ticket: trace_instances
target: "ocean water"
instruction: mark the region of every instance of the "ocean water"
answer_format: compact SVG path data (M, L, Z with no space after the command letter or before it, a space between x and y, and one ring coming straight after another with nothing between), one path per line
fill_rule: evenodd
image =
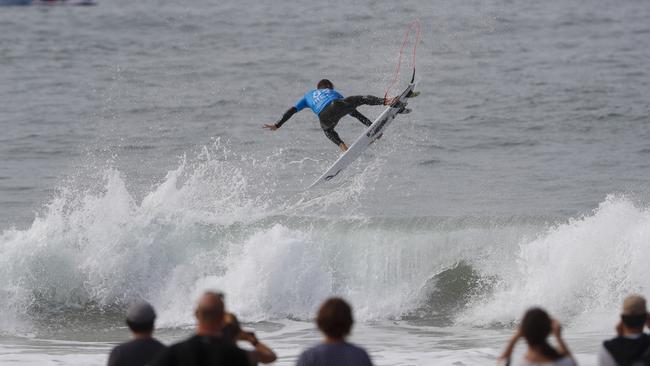
M192 2L112 0L88 8L68 5L0 7L0 361L4 365L102 365L111 346L129 337L122 320L126 305L144 297L158 309L158 335L169 344L191 333L193 301L205 288L225 291L227 306L279 353L278 365L292 365L300 351L320 339L311 320L320 302L331 295L344 296L353 304L357 324L351 339L367 348L377 365L492 365L525 308L542 305L563 323L568 342L581 364L592 365L601 340L612 336L621 298L633 291L649 296L650 214L650 4L646 1L369 1L313 3L196 0ZM412 114L400 116L380 140L336 180L310 191L305 188L338 157L337 147L326 139L311 112L301 112L276 132L262 131L320 79L329 77L343 94L383 94L393 74L405 26L416 17L423 26L417 57L418 98L411 100ZM337 128L344 140L351 143L364 126L346 117ZM360 108L371 119L380 113L381 107ZM402 86L409 78L409 59L403 64Z

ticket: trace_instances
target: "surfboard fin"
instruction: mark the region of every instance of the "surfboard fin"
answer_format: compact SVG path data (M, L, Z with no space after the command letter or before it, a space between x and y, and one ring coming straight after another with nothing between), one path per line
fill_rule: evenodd
M420 95L420 92L418 91L411 91L407 96L407 98L412 98L416 97Z

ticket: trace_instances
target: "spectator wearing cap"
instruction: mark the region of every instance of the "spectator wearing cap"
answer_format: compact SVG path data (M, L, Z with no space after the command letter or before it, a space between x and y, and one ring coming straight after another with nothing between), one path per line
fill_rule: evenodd
M638 295L631 295L624 299L620 322L616 328L618 336L603 343L598 356L598 364L601 366L629 366L646 365L650 364L650 337L642 332L648 319L648 314L645 299Z
M324 339L322 343L304 351L300 356L297 362L297 366L326 366L330 365L345 366L372 366L370 358L365 350L357 346L347 342L346 338L350 333L353 323L352 309L349 304L340 298L330 298L323 303L318 312L316 321L319 329L324 335Z
M149 364L153 358L165 348L164 345L152 337L154 329L154 323L156 316L155 312L152 306L145 302L139 302L132 305L127 311L126 322L133 335L133 339L127 342L117 346L111 351L108 361L108 366L141 366Z
M167 348L153 361L152 366L249 366L249 362L245 352L223 336L222 330L224 321L225 307L221 294L213 292L206 292L202 296L196 309L195 316L198 322L196 334L188 339Z

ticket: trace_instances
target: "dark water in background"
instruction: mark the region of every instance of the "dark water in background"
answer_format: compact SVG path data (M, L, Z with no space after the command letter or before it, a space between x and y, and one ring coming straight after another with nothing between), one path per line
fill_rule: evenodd
M260 124L274 120L321 76L332 78L344 94L382 93L392 72L405 23L418 16L424 27L418 58L421 98L413 102L415 111L364 162L382 158L381 180L368 187L381 193L381 201L365 196L362 211L403 216L428 215L575 213L592 208L609 193L622 192L647 196L650 174L649 75L646 63L650 55L649 5L643 1L510 2L367 2L297 5L250 2L194 2L190 4L157 1L129 2L112 1L93 7L48 7L2 8L0 14L2 126L0 195L2 226L26 226L66 176L74 175L77 167L110 161L128 176L128 183L141 196L170 169L176 168L178 155L210 143L211 136L228 139L238 153L258 159L283 146L287 150L275 158L285 162L308 158L320 159L280 174L277 194L293 195L336 157L336 150L322 135L313 116L304 111L274 136L261 131ZM362 129L353 119L346 119L341 128L343 137L350 142ZM367 115L375 116L379 109L365 108Z
M23 334L80 340L64 326L78 320L92 329L116 328L123 305L142 295L155 303L166 328L190 323L191 298L208 286L226 290L231 306L250 321L274 320L285 330L268 334L291 355L308 326L286 319L308 319L319 301L330 293L350 298L361 321L404 321L386 329L363 325L360 336L385 364L407 362L399 352L413 346L411 365L434 354L446 360L480 364L497 353L490 330L472 331L476 327L510 324L527 305L544 304L571 326L574 339L582 337L588 364L598 341L609 328L621 297L631 290L647 292L650 173L650 3L643 1L474 1L371 1L308 3L115 1L89 6L0 7L0 213L0 332L10 338ZM413 113L400 118L377 144L337 181L312 193L303 191L337 156L337 148L325 138L311 112L301 112L276 133L263 132L260 125L274 121L321 77L331 78L343 94L382 94L392 74L405 25L418 17L424 29L417 59L420 96L412 101ZM343 120L338 131L350 143L363 127L350 118ZM64 363L84 363L90 360L57 344L52 352L67 354ZM41 345L12 339L0 347L0 356L16 342L20 351ZM420 331L444 340L434 345L418 337ZM376 333L399 334L397 346ZM52 359L38 356L20 358L24 364ZM364 106L362 112L373 118L382 109ZM446 348L466 350L460 355L444 354Z

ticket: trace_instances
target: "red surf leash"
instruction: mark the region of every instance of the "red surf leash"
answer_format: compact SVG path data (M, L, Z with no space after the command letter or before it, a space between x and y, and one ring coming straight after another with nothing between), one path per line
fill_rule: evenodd
M412 59L412 74L411 83L413 83L415 79L416 63L416 54L417 46L421 39L421 26L419 20L416 19L409 24L404 36L404 37L399 53L399 57L397 66L392 80L385 92L384 99L384 104L386 104L388 94L393 87L397 82L399 77L400 71L404 50L410 37L411 31L415 28L415 43L413 44Z

